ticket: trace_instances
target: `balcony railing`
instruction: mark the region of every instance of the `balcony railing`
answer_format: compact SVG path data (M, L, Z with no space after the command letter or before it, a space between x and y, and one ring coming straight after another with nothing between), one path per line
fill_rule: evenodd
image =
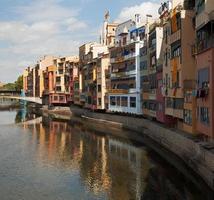
M214 34L212 38L212 35L211 38L198 41L193 45L192 46L192 55L198 54L212 47L214 47Z
M136 71L134 70L130 70L132 71L123 72L113 73L111 74L111 78L115 78L127 76L135 75L136 73Z
M128 90L124 89L110 89L109 88L108 93L113 94L128 94Z
M112 63L117 63L124 62L125 61L136 57L136 53L134 52L132 53L128 53L130 54L118 56L114 58L111 58L110 61Z

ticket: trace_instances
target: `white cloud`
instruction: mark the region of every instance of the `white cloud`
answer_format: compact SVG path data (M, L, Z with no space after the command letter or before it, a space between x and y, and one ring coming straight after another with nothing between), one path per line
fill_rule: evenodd
M5 74L0 74L0 81L14 81L17 77L27 65L36 63L37 60L44 55L67 55L78 54L78 47L81 43L82 35L87 26L85 22L78 19L80 9L73 9L65 7L60 4L60 0L36 0L29 4L21 7L16 7L12 12L19 17L14 21L0 21L0 61L0 68L4 70ZM89 32L86 37L94 37Z
M119 14L118 18L115 20L118 22L123 22L129 19L133 19L136 13L137 14L141 14L142 19L145 21L146 17L147 13L148 14L152 15L154 19L157 18L158 18L158 8L161 6L159 5L161 4L150 1L146 1L148 2L144 2L138 5L136 5L129 7L124 7Z

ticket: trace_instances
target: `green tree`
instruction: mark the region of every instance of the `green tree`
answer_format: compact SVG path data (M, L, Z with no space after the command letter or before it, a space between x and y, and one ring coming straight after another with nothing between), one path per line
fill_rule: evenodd
M23 76L19 76L17 80L13 83L8 83L3 86L3 90L19 90L23 89Z
M23 89L23 76L19 76L17 80L16 82L15 80L15 88L16 90L20 90Z

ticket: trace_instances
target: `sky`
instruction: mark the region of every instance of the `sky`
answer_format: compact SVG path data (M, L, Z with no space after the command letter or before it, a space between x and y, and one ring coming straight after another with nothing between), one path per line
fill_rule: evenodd
M74 55L78 55L78 47L85 43L92 41L99 41L99 37L105 13L108 9L110 13L110 21L115 22L122 22L131 18L137 13L141 14L142 18L145 19L145 14L150 14L154 16L154 18L158 17L157 10L163 0L79 0L0 0L1 5L0 8L0 67L1 71L0 76L0 82L12 82L16 80L18 76L22 74L23 70L27 67L34 64L45 55L63 56Z

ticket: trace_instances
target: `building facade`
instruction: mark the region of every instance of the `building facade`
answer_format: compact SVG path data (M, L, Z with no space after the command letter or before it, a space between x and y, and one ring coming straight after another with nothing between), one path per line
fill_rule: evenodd
M97 43L90 43L84 45L80 47L80 71L81 77L79 77L82 81L81 85L82 85L82 98L80 98L81 104L86 108L94 110L101 109L105 109L104 107L105 85L105 71L106 67L109 67L108 60L109 62L108 51L108 46Z
M204 1L195 0L195 6L196 14L195 21L196 41L194 47L194 54L196 59L196 63L197 69L196 68L197 91L197 131L203 134L207 138L214 138L214 99L213 95L214 91L214 68L213 70L214 64L214 2L211 0L202 0Z
M113 112L118 112L138 114L138 115L142 114L141 97L140 71L140 48L144 46L145 27L142 25L140 15L136 15L134 20L129 20L125 22L118 25L116 31L116 42L115 46L110 48L110 54L111 74L110 79L111 83L111 87L108 91L108 109Z
M195 39L195 33L193 25L194 11L185 7L185 0L172 0L172 7L167 10L168 14L169 15L165 17L164 22L163 44L166 49L163 49L164 53L163 83L163 92L165 99L165 114L174 118L175 122L175 125L178 129L192 133L195 133L196 120L195 119L195 108L193 100L187 100L186 96L194 91L194 83L196 82L195 75L195 60L191 53L191 43L193 43Z

